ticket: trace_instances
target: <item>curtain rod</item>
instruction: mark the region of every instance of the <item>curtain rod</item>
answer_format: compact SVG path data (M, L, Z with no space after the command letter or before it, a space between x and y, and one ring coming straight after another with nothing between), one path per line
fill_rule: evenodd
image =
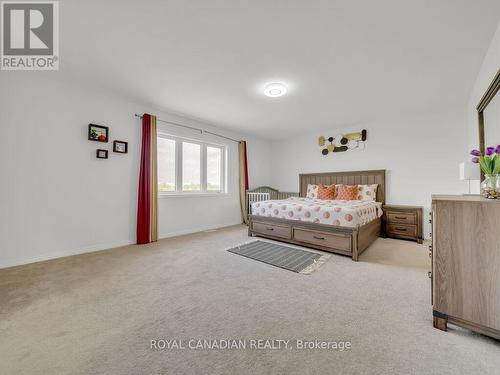
M168 124L177 126L193 130L200 132L202 134L207 133L205 134L209 134L223 138L239 143L241 141L226 136L215 133L198 128L189 126L187 125L181 124L174 122L164 120L157 118L157 121L162 122ZM140 114L135 114L135 117L141 118L141 120L143 116L139 115Z

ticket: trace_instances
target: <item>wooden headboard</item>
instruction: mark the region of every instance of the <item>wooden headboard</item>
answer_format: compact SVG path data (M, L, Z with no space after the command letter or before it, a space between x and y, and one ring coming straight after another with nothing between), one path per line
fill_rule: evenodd
M378 184L376 201L385 204L385 170L370 170L366 171L355 171L335 172L319 173L299 174L299 181L300 197L306 197L307 184L323 184L328 185L333 184L360 185Z

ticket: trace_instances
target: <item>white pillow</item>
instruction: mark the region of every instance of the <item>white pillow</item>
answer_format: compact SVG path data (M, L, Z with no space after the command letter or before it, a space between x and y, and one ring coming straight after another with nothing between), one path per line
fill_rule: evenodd
M306 198L315 199L317 199L318 195L318 190L319 186L317 185L312 184L308 184L306 196Z
M358 185L358 200L370 200L375 201L376 199L376 195L378 184L374 184L370 185Z

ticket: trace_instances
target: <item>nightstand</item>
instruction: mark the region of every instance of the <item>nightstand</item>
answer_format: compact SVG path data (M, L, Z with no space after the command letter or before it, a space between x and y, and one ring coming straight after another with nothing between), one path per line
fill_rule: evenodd
M395 205L384 205L382 208L384 213L382 220L383 224L382 231L383 238L384 237L412 240L422 244L423 238L423 207L417 206Z

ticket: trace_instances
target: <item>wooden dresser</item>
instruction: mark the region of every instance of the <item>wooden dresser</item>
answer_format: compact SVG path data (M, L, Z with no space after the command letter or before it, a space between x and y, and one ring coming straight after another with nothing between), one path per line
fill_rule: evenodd
M416 206L388 205L384 205L383 208L384 215L383 216L383 235L386 237L404 239L416 241L422 244L423 234L422 236L423 228L423 207Z
M432 260L432 270L429 274L432 284L433 323L436 328L446 331L448 322L500 339L500 200L488 200L479 196L445 196L437 195L432 197L432 244L429 249Z

